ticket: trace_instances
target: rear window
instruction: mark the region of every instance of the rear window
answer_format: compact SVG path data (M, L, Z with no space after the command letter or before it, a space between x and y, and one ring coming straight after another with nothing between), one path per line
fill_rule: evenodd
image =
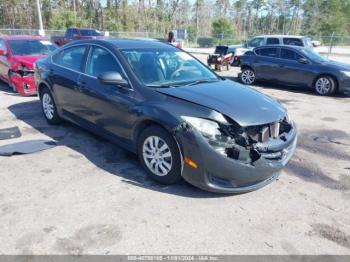
M302 39L298 38L284 38L283 41L284 44L287 45L303 46L303 44Z

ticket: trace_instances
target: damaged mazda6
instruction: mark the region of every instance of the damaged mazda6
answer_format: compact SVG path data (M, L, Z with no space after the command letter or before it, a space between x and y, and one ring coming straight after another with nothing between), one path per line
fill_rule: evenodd
M295 150L297 141L297 131L295 125L288 116L287 110L276 101L250 88L220 77L191 55L169 44L148 40L83 40L68 44L36 63L35 77L44 117L51 124L59 124L63 119L74 123L109 140L137 154L143 167L151 178L163 184L172 184L182 179L204 190L223 193L240 193L258 189L274 181L291 158Z

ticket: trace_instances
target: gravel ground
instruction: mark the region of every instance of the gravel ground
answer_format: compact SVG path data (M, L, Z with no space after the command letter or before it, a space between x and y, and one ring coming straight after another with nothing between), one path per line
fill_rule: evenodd
M0 84L0 128L19 126L23 137L10 140L0 140L0 145L32 139L54 139L59 142L57 147L34 154L0 157L0 254L250 254L350 254L350 97L343 96L331 97L320 97L307 90L294 89L268 84L260 84L254 88L278 100L289 109L291 118L296 121L299 131L299 143L294 157L277 181L257 191L239 195L220 195L204 192L183 182L173 186L164 187L148 179L141 167L136 156L69 123L56 127L47 125L41 113L37 97L19 97L10 92L6 85ZM238 72L237 68L220 73L234 80Z

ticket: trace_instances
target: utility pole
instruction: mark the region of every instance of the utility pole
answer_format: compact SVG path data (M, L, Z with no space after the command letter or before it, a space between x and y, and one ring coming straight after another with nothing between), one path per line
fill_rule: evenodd
M74 17L75 21L74 21L76 24L76 5L75 0L73 0L73 7Z
M40 3L39 0L36 0L37 7L37 11L39 23L39 35L44 36L45 34L45 32L43 28L43 25L41 13Z

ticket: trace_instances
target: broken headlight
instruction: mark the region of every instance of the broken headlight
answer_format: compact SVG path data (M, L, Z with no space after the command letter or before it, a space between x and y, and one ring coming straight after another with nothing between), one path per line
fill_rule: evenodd
M192 117L186 116L182 116L183 121L184 120L188 123L198 131L206 138L215 140L217 136L220 136L221 134L218 123L217 123L213 121L201 118Z
M227 144L230 140L230 138L221 132L219 124L216 122L211 120L200 118L185 116L180 117L184 120L199 132L208 142L215 150L222 154L226 154L225 150L228 146L228 144Z

